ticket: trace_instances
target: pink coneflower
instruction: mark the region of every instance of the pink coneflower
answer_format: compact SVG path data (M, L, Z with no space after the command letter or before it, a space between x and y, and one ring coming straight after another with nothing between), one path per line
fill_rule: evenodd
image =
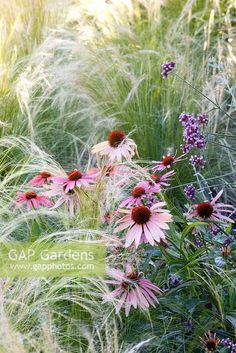
M53 182L57 184L61 184L65 187L65 191L66 193L72 190L76 187L81 188L79 187L83 187L87 188L93 184L94 182L95 176L92 172L91 174L83 173L76 169L75 169L70 172L69 172L67 177L54 177L52 178Z
M160 192L160 187L163 186L170 186L169 181L173 181L172 177L175 173L174 171L170 171L162 175L156 172L151 175L149 180L145 181L139 183L138 186L142 186L147 188L149 192L151 192L155 193Z
M150 305L155 307L155 303L158 303L158 298L157 300L155 293L160 294L162 293L161 289L156 286L149 279L142 278L141 273L132 270L130 266L127 266L126 272L116 269L112 269L108 272L110 276L114 278L114 280L109 280L105 282L119 286L109 294L104 297L104 303L118 299L116 306L116 313L120 313L119 312L123 305L125 308L125 313L126 317L129 315L130 309L133 305L134 308L148 309Z
M145 185L141 186L138 184L139 185L135 186L131 192L130 196L121 202L120 207L128 207L140 205L142 204L142 200L144 200L148 193L150 193L148 189Z
M169 154L164 156L163 157L161 161L153 161L154 165L155 164L153 168L152 168L154 172L165 170L167 168L169 168L174 164L178 162L183 160L184 155L182 155L178 157Z
M38 209L40 205L42 205L48 207L52 206L53 205L52 203L47 197L38 195L36 192L32 191L28 191L24 193L22 192L18 192L16 199L17 203L15 207L16 209L20 207L21 207L25 202L28 209L33 208Z
M225 213L233 213L233 211L234 207L232 205L220 203L217 203L218 198L219 199L223 192L223 190L222 190L210 201L206 201L193 205L192 204L193 211L191 212L187 215L187 219L190 219L194 217L198 218L201 220L223 221L235 223L234 222L231 218L230 218L221 214L222 212Z
M108 156L109 159L112 163L116 161L121 162L123 158L127 160L131 160L133 156L137 153L137 146L133 140L127 137L123 131L119 130L114 130L110 132L108 136L108 140L101 143L97 144L92 147L92 153L94 154L96 153L102 156Z
M64 204L65 204L69 214L71 218L74 217L75 213L79 210L80 206L80 200L78 192L74 190L69 190L67 193L65 192L66 186L65 186L53 184L49 186L49 190L44 193L46 196L53 197L59 197L52 208L53 209L55 209L59 207Z
M130 210L123 210L123 212L128 214L119 220L118 223L122 223L113 231L116 233L121 231L127 228L129 228L128 232L126 236L126 240L125 247L129 247L134 241L136 248L143 242L152 244L154 246L155 242L160 243L160 239L165 239L165 234L163 230L169 230L167 223L172 221L172 216L168 210L161 208L167 204L164 202L159 202L150 207L139 205L135 207Z
M29 181L29 184L35 186L41 186L41 185L49 183L51 180L52 182L52 174L46 171L43 171L41 172Z

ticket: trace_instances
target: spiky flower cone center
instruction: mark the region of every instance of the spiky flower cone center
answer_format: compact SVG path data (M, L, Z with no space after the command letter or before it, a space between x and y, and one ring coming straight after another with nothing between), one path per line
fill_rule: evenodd
M140 225L142 225L148 222L151 216L151 212L149 208L145 206L137 206L133 208L131 213L131 217L134 222Z
M217 336L216 338L216 334L209 331L206 335L205 333L205 337L202 339L201 340L208 353L215 351L217 347L220 343L220 340Z
M138 198L145 194L145 189L142 187L136 187L132 190L131 194L134 198Z
M124 289L128 289L135 286L135 283L133 282L137 282L139 279L139 274L136 272L131 272L129 273L125 275L127 276L125 276L127 280L125 280L122 282L122 286Z
M78 180L82 178L82 173L77 170L72 170L72 171L68 173L68 178L70 181L74 181Z
M36 192L32 191L29 191L25 193L26 199L29 200L37 197L37 196Z
M162 164L165 166L167 166L171 165L174 161L174 157L170 156L164 156L162 160Z
M154 183L156 183L160 182L161 178L161 176L159 174L155 173L151 175L151 179L152 179Z
M212 215L213 211L213 207L210 202L201 202L203 203L199 203L197 207L197 212L200 217L204 219L208 218Z
M227 246L226 247L222 247L221 250L221 254L224 258L225 257L229 256L231 252L231 248Z
M115 148L119 146L122 141L123 141L125 137L125 133L123 131L119 130L114 130L110 132L108 136L108 140L111 147Z
M41 171L43 172L40 172L40 175L41 177L46 179L47 178L51 177L51 173L45 171Z
M208 352L212 352L216 349L217 345L215 341L214 340L210 340L206 342L205 345L208 351Z

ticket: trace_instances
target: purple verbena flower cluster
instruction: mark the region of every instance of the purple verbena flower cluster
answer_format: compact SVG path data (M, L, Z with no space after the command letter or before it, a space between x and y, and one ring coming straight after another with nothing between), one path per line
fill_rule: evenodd
M179 118L179 120L182 124L184 127L183 136L184 144L183 146L189 150L195 147L199 149L201 149L205 148L206 143L204 137L201 132L200 129L200 125L205 121L204 125L205 124L207 123L208 119L204 114L200 114L195 118L194 116L187 113L182 113Z
M202 168L204 168L204 167L206 163L206 162L202 156L194 155L190 157L189 161L191 165L195 167L198 166Z
M169 285L172 287L178 286L180 282L180 278L176 275L175 274L171 274L169 278Z
M195 242L197 247L199 248L203 246L204 245L202 241L199 237L195 237Z
M221 342L222 345L230 349L230 353L236 353L236 344L234 343L233 342L230 338L225 338L227 339L222 339Z
M200 113L199 115L198 113L197 120L199 124L204 124L202 125L206 124L205 125L208 123L208 119L207 115L203 114L205 113Z
M170 72L173 71L174 68L176 64L174 61L169 61L171 62L167 62L161 65L162 70L161 74L163 79L166 79Z
M183 137L184 144L180 145L184 153L189 153L192 148L196 148L200 150L204 149L206 145L206 142L201 130L201 125L206 125L208 122L208 118L204 113L199 114L195 117L192 115L187 113L183 113L179 116L179 120L182 124L184 126ZM205 163L204 158L196 155L190 158L190 165L195 166L204 167Z
M196 189L193 184L188 184L190 185L187 185L184 189L185 194L190 200L194 200L196 195Z

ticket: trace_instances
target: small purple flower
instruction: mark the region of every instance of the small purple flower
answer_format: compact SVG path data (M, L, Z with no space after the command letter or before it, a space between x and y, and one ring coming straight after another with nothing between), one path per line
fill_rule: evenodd
M226 246L230 245L234 240L232 236L230 235L226 237L223 244Z
M203 113L197 115L197 120L199 124L207 125L205 124L207 124L209 119L208 119L207 115L206 115Z
M170 72L173 71L174 67L175 67L176 63L172 61L168 62L167 62L161 65L162 70L161 74L163 79L166 79Z
M180 279L177 275L173 274L171 274L169 278L169 285L174 287L179 285L180 281Z
M190 185L187 185L184 189L185 194L190 200L194 200L196 195L196 189L193 184L188 184Z
M229 338L225 338L227 339L222 339L221 342L221 344L229 349L230 349L230 353L236 353L236 343L232 343L234 342Z
M202 241L199 237L195 237L195 242L197 247L199 248L203 246L203 242Z
M226 347L231 348L232 344L232 342L230 338L225 338L227 339L223 339L221 340L221 344Z
M181 144L180 146L184 154L185 154L189 153L193 146L189 144Z
M230 353L236 353L236 344L232 344L231 348Z
M206 163L206 162L202 156L201 156L194 155L190 157L189 162L192 166L198 166L202 168L204 168L204 167Z
M199 136L194 143L194 146L199 149L201 149L205 148L206 143L203 136L201 135L199 135Z
M187 113L183 113L185 112L181 113L179 117L179 121L181 122L183 126L185 126L194 119L192 115Z
M187 138L190 136L195 136L197 135L198 137L199 128L198 124L194 123L186 125L184 131L183 135L186 139Z
M193 330L193 324L191 319L188 319L188 320L184 322L185 331L188 333L192 332Z

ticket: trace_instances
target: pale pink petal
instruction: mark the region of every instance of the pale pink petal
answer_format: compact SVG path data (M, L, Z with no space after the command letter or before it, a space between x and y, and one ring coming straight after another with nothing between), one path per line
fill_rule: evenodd
M144 235L148 242L153 246L155 244L152 233L151 232L148 227L149 222L145 225L144 226Z
M158 226L159 225L157 225L150 220L147 225L148 225L148 227L152 235L152 236L155 240L155 241L159 243L160 242L160 238L165 238L165 234L162 232Z
M153 301L153 300L147 291L146 291L141 287L140 286L140 290L145 298L148 302L150 304L154 307L155 307L155 305Z
M53 209L55 209L62 205L66 200L66 199L61 197L61 198L58 199L52 208Z
M134 226L136 230L135 243L136 249L137 249L140 243L141 236L143 232L143 230L141 226L136 224Z
M142 308L144 308L144 309L149 307L149 304L147 300L142 293L139 287L136 288L136 293L139 299L139 303Z
M127 221L118 226L114 229L114 233L120 232L121 231L127 228L133 224L134 222L132 220L128 220L130 221Z
M140 225L136 225L136 223L128 232L126 236L126 240L125 247L128 247L134 242L135 238L141 236L142 232L142 227ZM140 231L141 229L141 233L140 235Z
M160 294L161 292L160 288L159 288L148 280L143 278L143 279L140 280L140 283L143 287L143 285L148 288L153 289L151 290L155 291Z
M123 288L121 287L119 287L117 288L111 292L110 291L110 296L114 298L115 298L120 295L123 291Z
M213 205L217 202L216 201L220 198L223 193L223 188L211 201L210 203Z
M167 205L166 204L165 202L159 202L157 203L155 203L151 208L150 207L151 211L157 210L155 209L160 208Z
M59 184L63 184L67 182L68 182L68 178L64 177L63 177L57 176L59 177L52 177L52 181Z
M132 288L131 287L132 296L131 300L131 304L132 304L134 308L137 308L138 304L138 298L137 298L135 290Z
M158 303L159 303L158 299L157 298L153 292L146 286L143 286L143 288L145 291L146 292L147 292L152 299Z
M220 214L217 214L215 213L212 218L214 220L213 218L220 220L227 221L233 223L234 223L234 219L233 221L231 218L224 216Z
M118 314L121 308L125 301L127 296L127 292L124 292L121 298L117 304L116 307L116 314Z

